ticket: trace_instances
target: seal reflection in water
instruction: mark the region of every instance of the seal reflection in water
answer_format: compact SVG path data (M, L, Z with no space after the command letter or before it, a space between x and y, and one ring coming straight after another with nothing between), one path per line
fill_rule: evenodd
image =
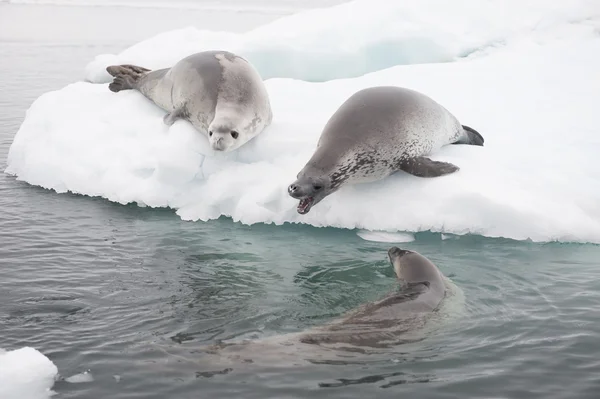
M437 309L446 295L446 285L442 274L434 264L424 256L413 251L392 247L388 252L388 256L398 279L401 284L398 291L378 301L364 305L353 311L341 319L328 325L317 328L300 336L299 341L307 344L334 345L380 348L399 344L403 342L402 335L423 326L428 316Z
M267 91L261 77L252 65L242 57L226 51L204 51L185 57L170 68L151 70L136 65L115 65L107 67L107 72L115 78L108 88L115 93L124 90L137 90L168 113L164 118L164 123L169 126L179 119L187 120L199 131L207 136L213 150L226 152L235 150L262 132L272 121L272 112Z
M424 156L448 144L466 144L483 146L484 138L472 128L460 124L456 117L442 106L426 95L406 88L385 86L368 88L357 92L347 99L331 117L324 128L314 153L302 170L297 174L297 180L288 187L289 196L300 200L297 210L300 214L307 214L312 207L344 185L377 181L401 170L419 177L437 177L456 172L460 168L450 163L434 161Z

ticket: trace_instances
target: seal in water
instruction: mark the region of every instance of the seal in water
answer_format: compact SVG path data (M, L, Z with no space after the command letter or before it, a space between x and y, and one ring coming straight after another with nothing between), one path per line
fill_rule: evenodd
M198 131L206 134L213 150L228 152L238 148L262 132L272 122L272 112L268 95L261 77L252 65L240 56L224 51L203 51L184 58L171 67L152 71L135 65L116 65L105 68L115 78L108 88L114 92L131 89L137 90L165 111L169 112L163 119L165 124L170 126L178 119L188 120Z
M459 170L458 166L444 162L434 161L424 156L448 144L466 144L483 146L484 139L477 131L460 123L449 111L429 97L421 93L401 87L382 86L364 89L355 93L343 103L326 124L313 155L297 176L297 180L287 188L289 195L300 200L297 210L300 214L307 214L313 206L345 184L365 183L380 180L399 170L421 177L436 177L452 173Z
M378 301L364 305L351 312L340 320L325 326L319 327L310 332L302 334L299 339L301 343L322 345L326 344L331 345L348 344L353 346L379 348L398 344L402 342L401 335L424 325L427 316L437 309L446 295L446 285L442 274L434 264L424 256L413 251L393 247L388 250L388 256L398 279L402 284L399 291Z
M224 367L254 365L281 366L285 367L306 364L343 364L349 361L360 362L363 355L372 355L383 354L386 358L396 345L421 341L431 332L438 326L440 321L446 318L446 302L458 292L454 286L428 258L416 252L393 247L388 250L388 256L399 282L397 289L375 302L369 302L358 307L324 325L312 327L308 330L239 341L219 341L202 349L206 354L217 356L209 358L211 368L217 364Z

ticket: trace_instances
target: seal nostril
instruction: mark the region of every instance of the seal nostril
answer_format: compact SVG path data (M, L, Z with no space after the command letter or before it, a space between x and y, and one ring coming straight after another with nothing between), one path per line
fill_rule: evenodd
M292 185L289 186L289 190L292 192L295 192L297 189L297 185L292 184Z
M212 137L213 133L212 131L209 131L209 137Z

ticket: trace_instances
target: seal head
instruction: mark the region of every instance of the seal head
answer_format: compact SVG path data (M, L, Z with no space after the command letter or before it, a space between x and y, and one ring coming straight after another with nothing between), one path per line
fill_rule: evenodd
M394 268L397 278L412 286L420 284L426 285L431 292L443 293L445 290L441 272L429 259L415 251L405 250L397 247L393 247L388 250L389 259ZM433 297L432 303L436 306L444 295L437 295Z
M336 190L337 189L332 187L330 178L326 176L304 176L299 173L297 180L288 187L288 194L292 197L300 200L297 210L298 213L303 214L308 213L313 206Z
M413 251L401 249L397 247L393 247L388 250L388 255L390 262L393 266L395 272L398 279L403 280L409 281L410 277L407 272L408 271L406 267L402 266L406 266L407 261L411 254L415 254ZM404 262L402 261L404 257Z

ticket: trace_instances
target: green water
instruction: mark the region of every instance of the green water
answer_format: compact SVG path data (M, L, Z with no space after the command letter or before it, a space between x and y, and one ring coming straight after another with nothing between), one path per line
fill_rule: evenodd
M198 349L222 339L275 336L321 324L365 302L379 298L394 288L393 272L385 256L390 244L364 241L352 231L295 226L243 226L224 219L207 223L182 222L170 211L115 205L102 200L53 193L13 182L25 198L14 212L28 214L29 224L17 235L10 238L4 228L0 290L3 347L34 346L51 358L65 377L90 368L96 380L81 384L56 383L60 397L119 397L123 398L224 397L241 394L245 397L363 397L416 393L428 397L538 397L542 398L595 397L599 384L598 339L600 335L597 246L526 243L470 236L444 240L437 234L419 234L414 242L400 245L426 255L459 287L465 297L457 318L451 319L420 342L390 351L389 356L355 358L348 364L271 367L267 364L242 364L224 367ZM225 370L223 374L209 376L205 373Z

